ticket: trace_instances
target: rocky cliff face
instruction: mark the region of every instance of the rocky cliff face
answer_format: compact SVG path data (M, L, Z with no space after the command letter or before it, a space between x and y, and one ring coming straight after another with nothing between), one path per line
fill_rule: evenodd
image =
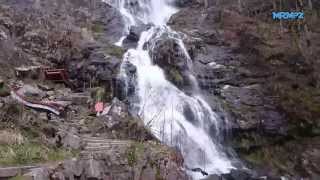
M222 117L228 119L232 123L226 131L233 132L229 138L230 144L238 153L240 157L247 162L247 166L271 176L276 175L284 175L291 179L298 179L302 178L317 179L319 170L318 163L320 159L318 147L315 143L319 137L318 130L319 126L319 70L318 55L320 50L317 46L319 38L318 27L319 18L317 2L311 1L313 8L306 2L281 1L258 1L241 1L240 6L238 1L215 1L212 6L196 1L172 17L169 23L171 27L188 35L185 41L189 45L188 50L192 57L196 74L202 88L212 100L213 107L219 111ZM276 22L272 20L271 15L272 10L303 10L307 13L303 22Z
M118 79L119 69L125 49L112 45L121 37L124 24L120 14L116 9L98 0L0 0L0 156L4 160L0 160L0 167L24 164L35 165L4 169L0 168L0 179L22 175L26 180L30 177L41 180L50 179L189 179L182 170L183 160L179 153L158 143L138 117L134 117L128 112L123 91L125 84ZM184 40L193 64L192 69L201 89L214 110L227 123L224 130L226 137L225 147L231 147L238 154L238 158L250 169L255 170L250 175L246 172L235 171L221 176L211 175L206 179L247 179L264 176L270 179L278 179L282 176L292 179L320 179L320 156L319 137L320 133L319 48L319 1L308 1L216 0L177 0L174 4L182 9L172 17L169 24L172 28L186 35ZM163 68L168 79L181 89L188 91L190 80L187 74L188 69L178 45L173 41L164 38L155 45L154 62ZM21 106L9 96L11 84L28 85L28 93L36 100L63 102L67 104L65 116L60 117ZM39 76L39 71L29 72L25 75L16 77L16 67L30 67L37 66L55 68L64 68L68 73L72 86L50 83ZM272 21L270 12L274 10L293 10L305 10L306 18L301 22ZM107 117L96 117L91 110L95 101L95 89L90 87L103 87L107 93L103 97L110 109ZM130 47L135 44L142 30L132 28L124 46ZM128 64L130 73L135 74L135 68ZM28 154L15 150L24 148ZM119 97L124 103L114 98Z
M91 1L83 0L55 0L51 1L43 0L0 0L0 140L0 175L0 179L7 179L11 178L44 180L49 179L125 179L187 179L186 173L182 170L183 160L178 152L159 143L151 134L138 117L133 117L128 111L128 105L118 100L117 97L122 97L123 84L117 79L124 52L123 48L112 45L121 38L124 27L123 20L119 12L113 7L98 0ZM22 87L24 98L33 100L29 102L54 102L60 104L63 109L62 115L58 116L46 111L25 107L10 96L10 92L16 86ZM65 69L69 83L53 83L43 77L43 70L48 69ZM104 90L99 99L103 101L108 109L108 115L97 117L94 111L94 104L97 100L97 87Z

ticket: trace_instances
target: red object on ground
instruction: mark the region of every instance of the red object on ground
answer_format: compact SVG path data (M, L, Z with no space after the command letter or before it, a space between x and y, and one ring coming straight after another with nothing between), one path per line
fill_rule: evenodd
M104 108L103 102L97 102L95 105L95 111L98 112L102 112Z
M68 79L67 74L65 70L66 69L45 69L45 76L47 80L57 81L58 82L64 82Z
M44 71L45 76L46 80L50 80L56 82L62 82L71 87L73 87L72 83L69 80L67 73L65 69L53 69L45 68Z

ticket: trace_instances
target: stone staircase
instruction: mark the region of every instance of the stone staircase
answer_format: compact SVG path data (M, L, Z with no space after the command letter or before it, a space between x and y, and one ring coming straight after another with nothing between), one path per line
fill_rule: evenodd
M127 140L104 139L103 137L81 137L83 146L83 150L80 153L80 159L85 159L92 158L98 155L110 154L110 152L116 153L120 153L126 150L132 145L133 141Z

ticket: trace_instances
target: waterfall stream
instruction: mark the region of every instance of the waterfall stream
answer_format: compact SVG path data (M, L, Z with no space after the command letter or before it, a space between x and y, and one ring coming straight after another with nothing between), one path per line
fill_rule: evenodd
M168 145L176 148L180 150L185 160L185 164L188 169L199 168L211 174L227 173L233 168L232 164L225 153L221 150L221 146L218 140L220 125L223 124L208 104L197 90L198 89L196 79L190 74L191 79L193 80L194 92L190 95L183 92L166 79L164 72L160 67L154 64L148 52L153 50L152 44L160 38L164 34L168 34L170 38L175 40L182 50L186 61L190 61L190 58L178 33L173 31L166 24L171 15L179 11L170 5L172 0L104 0L117 7L123 16L126 26L124 33L124 37L116 44L121 46L130 26L151 23L154 25L148 30L143 32L136 48L128 50L124 56L124 63L128 62L132 64L136 67L136 74L135 95L139 101L131 102L137 107L139 116L142 118L145 124L159 140ZM203 178L202 173L189 172L194 179L199 179ZM193 117L191 122L185 114L185 109L188 109L189 115ZM121 70L121 75L124 79L128 76L125 70ZM216 127L213 129L209 127Z

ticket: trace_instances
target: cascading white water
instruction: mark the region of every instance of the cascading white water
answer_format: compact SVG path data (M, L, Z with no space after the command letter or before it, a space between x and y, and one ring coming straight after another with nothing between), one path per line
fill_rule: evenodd
M145 48L146 42L150 44L160 38L163 33L174 35L178 34L165 25L170 16L178 11L168 5L168 0L117 0L116 4L126 20L127 26L135 25L139 21L145 23L154 23L153 27L142 33L137 48L128 50L124 57L124 63L129 62L137 68L137 75L136 94L139 99L138 103L139 115L144 121L145 125L151 129L155 136L163 142L170 146L177 147L181 152L184 157L187 168L200 168L210 174L217 173L226 173L233 167L230 161L222 151L220 151L219 144L214 138L210 137L209 128L213 125L215 129L216 138L219 134L219 127L220 123L216 115L211 109L209 105L204 101L200 94L187 95L176 87L166 79L163 70L153 63L148 51L152 51L153 47ZM176 36L174 38L181 47L187 61L191 60L181 39ZM204 177L199 173L191 173L194 179L199 179ZM192 115L192 121L186 117L185 111L186 107ZM127 77L124 70L122 70L122 76ZM191 76L193 81L197 81Z

